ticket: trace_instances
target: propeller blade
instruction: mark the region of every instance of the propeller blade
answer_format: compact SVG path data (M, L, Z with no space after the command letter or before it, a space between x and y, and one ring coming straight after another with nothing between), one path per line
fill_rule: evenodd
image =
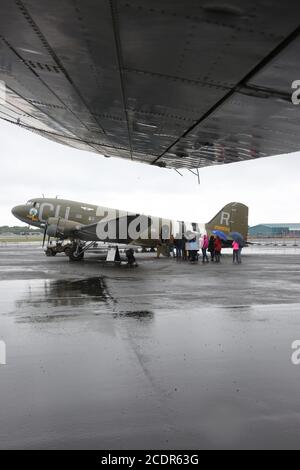
M42 246L44 247L46 237L47 233L47 225L46 223L44 231L43 240Z

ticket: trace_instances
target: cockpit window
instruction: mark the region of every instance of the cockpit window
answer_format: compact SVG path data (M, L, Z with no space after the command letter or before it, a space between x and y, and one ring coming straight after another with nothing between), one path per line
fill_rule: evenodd
M34 207L38 209L40 207L40 203L32 200L29 200L26 202L26 206L30 206Z

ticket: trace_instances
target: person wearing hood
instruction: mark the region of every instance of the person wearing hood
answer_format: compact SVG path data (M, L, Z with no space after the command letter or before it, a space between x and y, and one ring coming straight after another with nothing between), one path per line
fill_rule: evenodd
M200 241L200 247L202 251L202 261L203 265L206 261L208 264L209 260L207 254L207 250L209 245L209 241L207 236L208 235L204 234Z

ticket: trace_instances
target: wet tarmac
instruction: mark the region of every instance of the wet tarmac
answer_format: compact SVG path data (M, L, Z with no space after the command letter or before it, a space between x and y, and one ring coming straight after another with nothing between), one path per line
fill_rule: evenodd
M0 339L5 341L7 349L7 365L0 365L0 448L53 449L194 449L227 448L299 448L300 416L300 367L292 364L292 342L300 337L300 252L296 249L273 251L266 254L258 248L244 249L243 265L232 265L230 255L224 255L221 264L195 265L164 258L156 260L151 253L138 255L139 268L132 269L122 266L108 266L98 261L97 254L88 254L83 263L70 263L63 254L50 259L43 255L40 247L34 245L12 246L0 246Z

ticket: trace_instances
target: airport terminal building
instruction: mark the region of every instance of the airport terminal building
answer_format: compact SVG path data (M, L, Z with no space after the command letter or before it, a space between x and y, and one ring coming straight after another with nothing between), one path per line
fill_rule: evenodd
M290 237L300 237L300 223L296 224L280 223L274 224L260 224L249 228L248 234L249 238L259 238Z

